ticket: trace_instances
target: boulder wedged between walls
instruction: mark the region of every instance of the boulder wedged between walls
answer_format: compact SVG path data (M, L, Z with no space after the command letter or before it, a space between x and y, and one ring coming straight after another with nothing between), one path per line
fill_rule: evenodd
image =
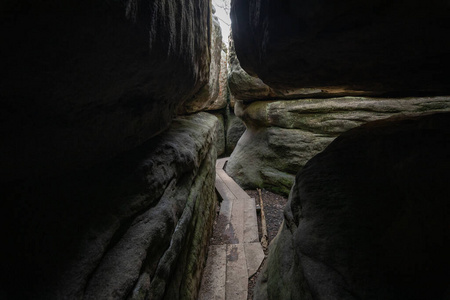
M340 134L350 129L371 121L382 119L397 115L415 115L425 113L450 111L450 97L446 96L439 97L383 98L349 97L317 99L281 100L247 102L241 101L236 102L235 111L236 115L243 120L247 128L230 157L226 167L226 172L237 182L245 188L261 187L280 193L288 195L294 181L295 176L312 157L322 151Z

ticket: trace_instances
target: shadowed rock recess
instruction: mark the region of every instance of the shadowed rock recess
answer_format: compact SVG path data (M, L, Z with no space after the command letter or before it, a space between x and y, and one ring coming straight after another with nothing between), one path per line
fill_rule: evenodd
M139 147L90 170L49 179L25 181L10 187L2 186L3 211L14 217L6 220L8 231L3 234L9 245L2 250L6 259L2 261L2 287L11 299L26 297L33 299L134 299L195 299L200 284L202 269L206 259L206 249L215 215L216 199L214 188L216 152L214 140L215 127L219 124L217 118L210 114L200 113L192 116L177 118L166 132L148 141Z
M124 151L129 150L168 128L177 106L193 96L209 79L210 60L211 8L208 0L156 1L143 0L117 1L106 1L98 0L83 2L73 0L61 1L12 1L6 0L0 6L2 46L0 52L2 59L0 90L1 107L0 132L2 151L0 158L0 180L7 181L31 175L50 175L70 169L81 169L112 157Z
M0 185L3 247L0 268L0 299L196 299L216 210L216 198L214 187L218 119L212 115L202 112L179 118L175 113L210 81L211 61L220 63L221 45L213 52L211 3L206 0L156 1L141 0L119 1L20 1L3 1L0 5L1 64L0 73ZM220 37L220 28L213 31Z
M305 88L322 89L324 93L332 94L341 92L365 94L402 93L415 95L414 92L433 93L450 92L450 80L447 74L450 64L450 40L442 38L448 35L450 24L449 14L450 6L448 2L437 0L386 1L382 0L356 1L310 0L300 1L278 0L232 0L231 12L232 30L236 52L243 69L251 75L256 75L271 88L293 90Z

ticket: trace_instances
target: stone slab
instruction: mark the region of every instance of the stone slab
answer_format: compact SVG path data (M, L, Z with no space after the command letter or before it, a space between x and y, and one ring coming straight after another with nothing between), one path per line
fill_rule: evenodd
M233 240L232 244L236 244L243 243L244 241L244 200L240 199L239 199L232 201L232 209L231 222L230 222L232 230L233 230L235 239Z
M232 209L232 201L231 201L227 199L223 199L223 200L220 205L220 209L219 214L223 218L229 223L231 221Z
M224 200L226 199L231 201L235 199L236 199L236 197L232 191L230 190L228 186L217 173L216 175L216 179L215 186L221 198Z
M262 246L259 242L255 242L257 243L245 243L244 246L245 253L247 265L248 278L249 278L255 274L259 268L265 257Z
M227 252L227 245L210 245L208 253L208 257L202 280L201 286L198 299L203 300L225 300L226 273Z
M243 244L237 244L235 245L228 245L227 250L227 255L226 259L227 263L226 278L226 286L225 288L226 300L246 300L248 291L248 275L244 246Z
M217 159L216 164L216 169L220 169L223 170L226 162L228 161L229 157L225 157L227 158L223 158Z
M250 197L228 174L226 174L224 170L222 170L216 169L216 173L223 181L228 187L238 200L239 199L245 199L250 198Z
M256 209L255 201L254 197L249 199L244 199L244 243L250 243L259 242L259 238L258 229Z
M223 244L238 243L238 238L236 237L235 230L231 222L232 210L233 202L228 200L222 200L221 206L218 218L216 220L214 227L214 236L221 237L221 243Z

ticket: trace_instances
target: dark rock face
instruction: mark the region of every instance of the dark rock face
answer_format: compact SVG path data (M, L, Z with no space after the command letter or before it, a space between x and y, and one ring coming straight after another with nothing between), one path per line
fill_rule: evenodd
M226 152L227 154L231 154L234 150L239 140L244 133L246 129L246 127L243 121L235 115L232 111L228 111L227 113L226 136Z
M260 282L255 299L449 299L450 261L450 218L449 186L450 170L450 113L442 113L412 118L394 118L372 122L344 133L328 146L326 150L311 159L297 176L285 212L284 224L275 242L271 245L268 263Z
M450 40L442 38L448 35L450 27L450 6L447 2L438 0L426 1L413 0L405 2L397 1L391 2L382 0L360 1L346 0L342 1L321 0L317 1L259 0L233 0L231 9L232 31L237 55L242 66L249 74L259 77L265 84L278 89L315 88L333 93L337 92L381 94L387 92L407 93L414 96L419 92L449 94L450 80L447 75L450 64Z
M190 99L185 102L183 106L180 107L179 113L184 114L198 112L207 109L208 106L212 105L219 95L220 87L221 65L222 39L222 35L219 21L217 17L213 15L212 19L211 42L211 49L210 53L211 61L209 73L209 81Z
M240 100L249 101L279 99L296 99L308 97L321 97L333 95L334 96L356 94L363 94L360 92L355 93L355 92L343 90L334 90L323 88L304 88L278 89L268 86L259 78L249 75L240 65L239 60L236 54L232 38L229 39L230 48L229 51L229 67L228 82L232 96ZM234 107L234 99L231 102L232 107Z
M220 114L221 113L217 113L213 115L216 116L219 121L217 126L215 135L216 141L215 140L216 145L217 155L218 157L224 154L226 149L226 141L225 124L225 120L224 115Z
M32 176L50 175L69 169L79 169L107 159L139 145L167 128L177 107L197 92L209 80L211 11L210 2L205 0L162 1L135 0L125 1L49 1L2 1L0 9L2 45L0 52L2 58L0 90L1 107L0 130L2 153L0 160L0 178L2 182Z
M395 115L420 114L426 112L450 111L450 97L391 98L345 97L340 98L287 100L281 101L257 101L249 103L238 101L235 107L236 115L243 120L247 128L245 133L239 141L226 166L226 170L238 183L246 188L263 187L287 195L291 189L295 176L312 157L322 151L340 134L364 123L389 117Z
M1 211L9 214L3 217L2 236L8 244L2 248L1 274L0 292L8 299L195 299L200 284L202 269L205 262L207 245L214 221L216 200L214 185L216 153L214 138L218 120L212 114L200 113L195 115L174 119L170 129L136 148L94 168L70 175L19 182L14 185L1 185Z

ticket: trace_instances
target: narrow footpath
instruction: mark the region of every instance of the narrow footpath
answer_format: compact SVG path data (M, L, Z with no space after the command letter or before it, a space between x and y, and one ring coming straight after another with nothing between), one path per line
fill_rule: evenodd
M264 253L259 240L255 200L248 195L232 178L227 175L223 169L228 158L217 159L216 168L216 188L222 199L220 210L214 229L214 234L221 236L221 243L209 245L208 257L199 294L199 300L246 300L248 292L248 278L255 274L264 259Z

